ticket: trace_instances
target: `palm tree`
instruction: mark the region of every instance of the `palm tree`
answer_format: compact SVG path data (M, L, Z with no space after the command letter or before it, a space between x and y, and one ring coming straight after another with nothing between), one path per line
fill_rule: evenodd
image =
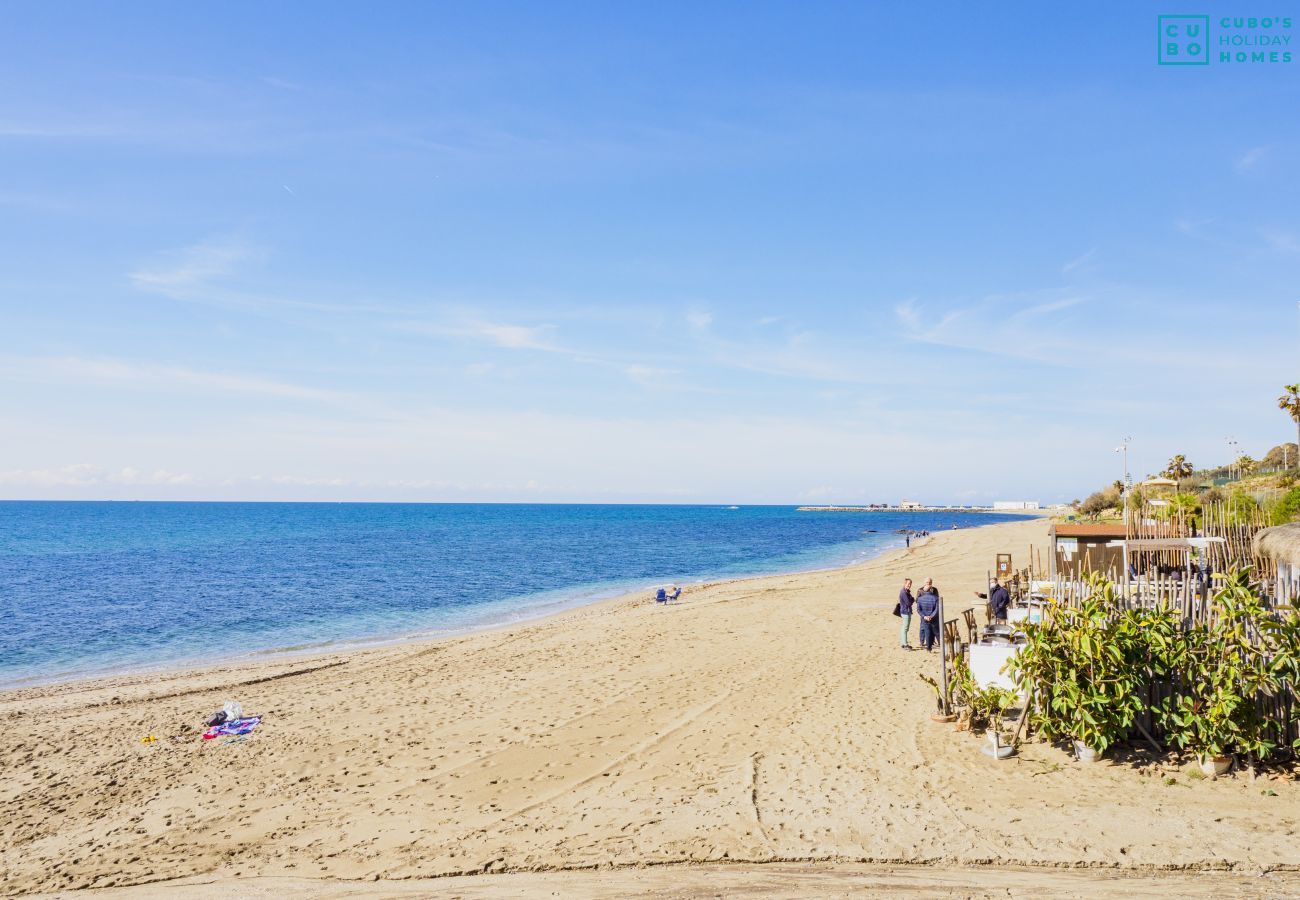
M1298 445L1300 447L1300 384L1284 385L1284 392L1278 399L1278 407L1289 415L1295 422L1297 427ZM1300 451L1297 451L1297 467L1300 468Z
M1170 459L1167 468L1163 474L1167 477L1177 481L1191 476L1194 470L1193 466L1188 462L1183 454L1177 454Z
M1242 475L1246 475L1252 473L1259 463L1248 455L1244 454L1236 460L1235 465L1237 469Z
M1170 511L1180 515L1186 520L1191 521L1199 510L1199 500L1195 494L1187 493L1179 493L1170 498Z

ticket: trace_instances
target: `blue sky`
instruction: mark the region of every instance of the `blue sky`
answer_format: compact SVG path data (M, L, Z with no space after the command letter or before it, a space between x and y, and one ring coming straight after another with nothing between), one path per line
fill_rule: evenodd
M0 65L0 497L787 502L1069 500L1120 474L1115 445L1128 434L1138 477L1182 451L1198 464L1224 460L1230 435L1257 455L1296 432L1273 404L1281 384L1300 378L1299 64L1157 67L1155 7L1137 3L1003 6L876 4L259 4L188 10L173 5L31 4L7 7ZM1204 4L1194 12L1254 14L1245 4Z

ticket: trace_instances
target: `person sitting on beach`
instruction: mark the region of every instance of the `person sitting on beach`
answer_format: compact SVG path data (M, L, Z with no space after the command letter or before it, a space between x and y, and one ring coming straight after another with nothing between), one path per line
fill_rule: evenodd
M898 599L898 614L901 619L900 644L901 649L912 650L909 639L910 624L912 616L914 601L911 589L913 581L909 578L905 578Z
M920 617L919 628L920 632L919 637L920 642L927 652L932 652L934 645L938 638L940 624L938 620L940 599L938 591L934 586L932 579L927 579L916 599L916 610Z
M672 591L667 596L667 601L675 601L680 597L682 592L680 586L672 585Z
M990 580L988 593L974 592L977 597L988 600L993 614L993 621L1005 624L1007 620L1007 611L1011 603L1011 598L1005 587L1001 586L999 580L995 577Z

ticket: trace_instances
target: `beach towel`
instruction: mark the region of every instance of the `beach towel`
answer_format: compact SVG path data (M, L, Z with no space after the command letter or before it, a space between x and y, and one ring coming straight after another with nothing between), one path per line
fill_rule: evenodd
M201 736L205 741L221 736L233 736L249 734L260 722L261 716L248 717L230 720L211 728Z

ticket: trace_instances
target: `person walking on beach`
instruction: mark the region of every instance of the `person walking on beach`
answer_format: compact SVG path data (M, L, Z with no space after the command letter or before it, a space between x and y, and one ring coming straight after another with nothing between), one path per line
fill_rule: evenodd
M909 639L910 624L912 616L914 601L911 589L913 581L909 578L905 578L898 599L898 609L901 620L900 641L900 648L908 650L912 650Z
M932 652L934 645L938 639L938 630L940 626L938 620L940 600L938 590L934 587L932 579L927 579L915 601L916 611L920 616L919 631L919 639L921 644L927 652Z

